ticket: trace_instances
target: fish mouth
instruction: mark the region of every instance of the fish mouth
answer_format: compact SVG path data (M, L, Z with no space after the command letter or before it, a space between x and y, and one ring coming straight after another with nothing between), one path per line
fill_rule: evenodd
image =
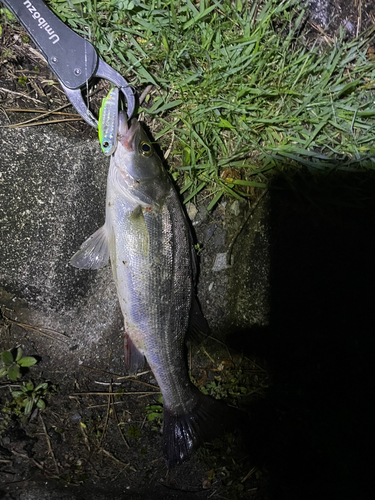
M126 113L122 111L119 112L118 136L118 140L127 151L132 152L135 150L135 136L140 127L139 121L135 118L131 119L128 124Z

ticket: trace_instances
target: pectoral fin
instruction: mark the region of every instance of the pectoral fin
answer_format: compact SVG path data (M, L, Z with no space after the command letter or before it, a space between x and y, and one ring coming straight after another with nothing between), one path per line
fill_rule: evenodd
M75 267L82 269L99 269L104 267L108 264L109 258L109 253L107 235L106 227L104 225L86 240L70 260L70 264Z

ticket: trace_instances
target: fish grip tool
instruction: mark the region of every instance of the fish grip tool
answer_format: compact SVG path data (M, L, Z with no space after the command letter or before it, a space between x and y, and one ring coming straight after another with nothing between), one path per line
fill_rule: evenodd
M88 85L89 80L95 77L102 78L110 81L116 86L120 88L125 97L127 105L127 113L129 120L135 110L135 96L133 90L122 76L101 59L100 59L91 43L77 34L68 27L40 0L0 0L4 5L19 19L45 58L52 71L56 74L63 89L72 104L84 120L90 125L97 128L99 123L84 101L81 90Z

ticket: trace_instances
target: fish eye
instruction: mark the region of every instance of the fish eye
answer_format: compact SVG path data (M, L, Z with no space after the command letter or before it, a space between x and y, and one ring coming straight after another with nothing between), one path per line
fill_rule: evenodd
M141 142L139 146L139 151L142 156L149 157L153 154L153 152L151 144L146 142Z
M102 144L102 147L106 149L109 147L109 143L108 141L104 141Z

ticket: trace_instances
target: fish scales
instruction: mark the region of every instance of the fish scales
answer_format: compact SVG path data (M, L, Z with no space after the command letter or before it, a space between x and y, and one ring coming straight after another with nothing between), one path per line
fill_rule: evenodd
M139 210L137 216L132 215L137 208L128 203L124 203L120 196L113 195L116 191L115 185L108 185L109 197L116 197L107 209L107 221L113 221L116 249L110 249L112 265L117 278L117 286L121 308L127 323L127 330L135 345L146 357L162 390L164 403L172 406L179 397L177 405L181 407L190 394L181 393L180 383L174 383L180 366L185 367L186 363L181 361L181 357L176 358L176 353L183 351L184 338L187 330L193 292L193 282L191 260L191 252L188 229L179 201L172 185L167 186L170 191L161 207L156 205L149 210ZM142 224L148 232L141 230Z
M82 268L100 269L110 260L125 325L125 358L131 371L137 371L145 356L162 391L164 413L163 430L164 454L169 467L186 460L203 439L209 439L221 425L225 411L219 402L201 393L190 381L185 353L184 341L192 319L199 315L194 291L195 273L195 262L193 244L188 223L174 187L139 122L132 120L129 127L124 113L120 112L119 116L117 148L111 159L107 185L106 216L105 224L85 242L71 260L72 265Z

